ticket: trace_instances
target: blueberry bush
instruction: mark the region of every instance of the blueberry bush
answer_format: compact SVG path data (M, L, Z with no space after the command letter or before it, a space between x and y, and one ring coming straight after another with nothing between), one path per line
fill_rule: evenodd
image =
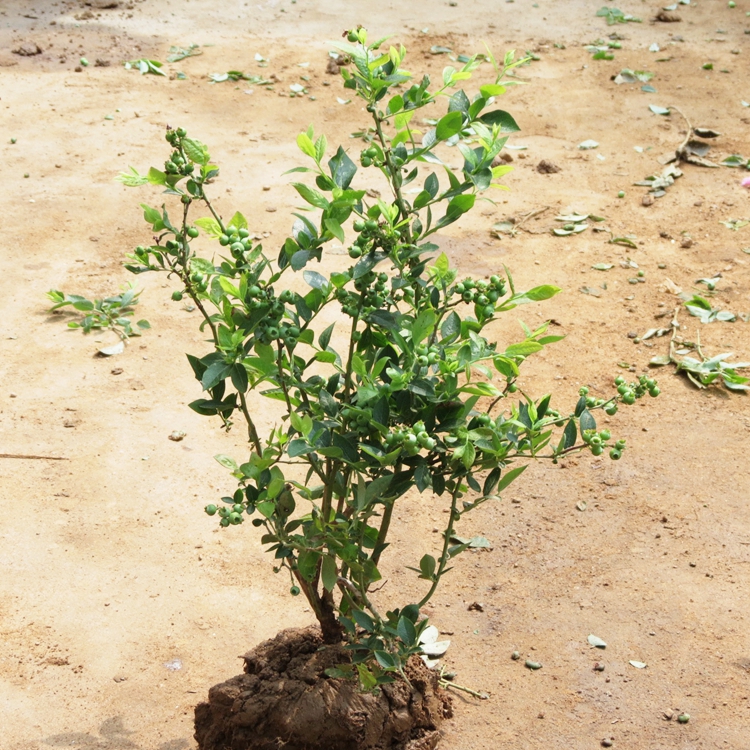
M519 292L506 268L488 278L460 277L431 237L470 212L480 194L504 188L498 181L511 169L495 159L518 124L494 102L517 80L505 76L522 62L511 51L500 62L489 52L444 70L436 87L427 75L418 79L402 67L406 50L383 39L370 43L365 28L356 28L341 45L343 85L363 101L372 123L356 161L341 145L334 149L310 127L296 142L307 162L291 171L308 177L292 184L306 207L295 215L294 228L273 259L254 238L241 212L224 221L209 195L219 172L205 145L179 128L166 130L171 153L162 170L151 168L145 176L132 169L120 177L126 185L160 185L178 208L142 206L154 243L136 248L126 265L132 272L159 271L178 278L182 286L172 299L189 298L202 316L201 330L211 338L208 349L187 357L204 394L189 405L200 414L220 419L227 429L237 420L247 429L248 454L241 459L216 456L238 482L235 491L205 509L224 528L250 522L273 559L274 571L289 575L291 595L303 595L313 609L327 643L347 641L353 659L331 673L356 677L367 690L394 679L410 655L419 652L419 637L428 622L419 613L471 540L455 540L463 517L498 497L536 457L553 460L582 450L619 460L625 445L597 427L595 412L610 414L648 393L658 395L656 382L644 376L630 384L620 378L610 399L593 398L584 387L572 410L556 409L549 394L536 399L518 390L517 379L528 357L560 339L544 324L506 346L487 340L484 327L508 311L553 297L560 290L548 284ZM425 585L419 602L384 602L387 592L377 592L396 503L409 503L417 493L431 492L448 512L440 543L409 566ZM325 275L313 269L333 240L348 248L349 266ZM257 398L270 399L279 413L278 426L261 436L252 417ZM388 197L372 197L361 187L361 170L377 170L391 186ZM472 92L464 89L477 70L492 67L492 78ZM414 124L442 105L442 112L423 133ZM458 150L464 163L458 169L446 162ZM294 291L300 273L308 290Z

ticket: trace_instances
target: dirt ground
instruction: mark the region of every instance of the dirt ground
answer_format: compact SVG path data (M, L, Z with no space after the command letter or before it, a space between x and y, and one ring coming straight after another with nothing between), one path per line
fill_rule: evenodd
M722 274L711 304L738 314L750 313L750 226L732 232L722 221L750 217L740 170L683 165L684 175L650 206L641 205L648 188L631 185L665 168L658 160L686 135L682 116L652 114L648 105L677 106L695 124L720 131L709 156L717 160L747 150L750 1L701 0L677 7L680 23L652 22L659 4L629 0L619 6L644 20L610 27L594 15L602 0L466 0L429 2L171 0L96 3L5 0L0 6L0 149L3 187L0 366L0 453L64 457L59 461L0 457L0 749L33 750L50 747L180 750L193 748L193 708L210 686L240 671L239 655L284 627L309 625L313 617L272 573L249 525L220 533L201 509L232 486L213 454L243 454L242 438L185 407L200 395L183 353L205 353L195 317L171 300L163 277L143 275L140 312L154 327L114 359L93 357L109 337L84 337L47 312L47 289L106 297L132 278L121 266L124 253L148 238L138 202L160 203L156 188L127 189L112 179L130 164L142 171L165 160L164 125L182 126L209 145L222 173L215 192L221 213L243 210L273 256L289 231L297 196L283 172L300 162L293 139L310 124L357 155L362 145L348 135L368 124L366 114L325 70L331 44L345 28L362 22L378 35L393 33L410 49L409 70L438 74L448 60L429 51L434 44L462 53L513 48L539 57L517 73L528 85L511 89L501 103L520 123L507 192L446 232L440 241L463 273L484 274L508 265L519 288L551 282L565 291L544 304L518 311L530 325L551 317L566 339L528 361L522 387L539 396L554 388L560 406L573 403L583 383L603 394L622 363L641 373L652 356L667 352L667 338L632 339L667 324L678 299L662 285L667 278L688 292L699 278ZM593 748L612 737L615 748L750 748L750 516L747 459L750 418L747 396L716 388L701 392L665 367L658 374L662 395L612 417L612 432L627 439L629 447L620 463L585 456L531 468L499 504L482 506L461 531L488 536L493 549L464 555L431 604L430 617L453 641L445 660L460 682L491 694L487 702L459 696L442 745L447 750ZM393 542L408 565L435 548L442 501L417 494L401 505ZM731 352L750 360L748 322L702 324L682 313L683 334L712 354ZM633 235L637 248L608 244L606 232L552 237L555 214L573 211L598 214L616 236ZM139 57L165 60L170 46L195 43L204 55L164 66L170 77L142 76L121 63ZM400 603L419 590L415 577L389 560L387 593ZM207 75L229 70L277 77L273 92L247 82L210 84ZM594 60L584 46L615 31L624 37L612 60ZM623 68L653 71L654 94L610 79ZM491 235L492 224L544 208L513 237ZM501 342L521 338L515 315L495 328ZM509 657L514 649L544 664L534 673ZM629 258L644 272L645 283L630 284L636 269L621 266ZM590 632L608 642L604 652L587 645ZM561 167L550 175L536 170L543 158ZM294 83L306 85L310 96L287 97ZM263 427L272 419L259 401L256 414ZM342 262L334 249L323 267L329 271ZM181 443L167 439L174 429L188 433ZM578 149L587 138L600 142L597 150Z

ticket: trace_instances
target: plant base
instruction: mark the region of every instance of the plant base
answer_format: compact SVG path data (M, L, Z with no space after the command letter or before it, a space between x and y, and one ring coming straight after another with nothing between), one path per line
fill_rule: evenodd
M327 668L349 661L349 652L341 645L322 647L323 640L317 627L283 630L274 638L261 644L244 656L246 673L210 688L208 702L199 703L195 710L195 736L200 750L318 750L435 750L440 738L439 728L444 719L452 716L450 698L438 685L438 677L415 656L404 669L412 686L401 680L381 688L378 695L360 692L355 681L327 678L324 673Z

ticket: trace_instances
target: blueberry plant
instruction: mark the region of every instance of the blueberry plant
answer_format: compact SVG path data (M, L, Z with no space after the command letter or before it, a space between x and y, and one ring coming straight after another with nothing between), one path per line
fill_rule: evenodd
M553 460L582 449L619 459L625 444L596 427L595 411L611 414L648 392L658 394L655 380L621 383L610 399L593 398L584 387L571 414L553 408L550 394L535 400L518 389L517 378L526 358L562 337L548 334L547 323L534 330L525 327L523 340L501 347L482 336L486 325L517 306L549 299L560 290L549 284L518 292L508 271L485 278L460 278L430 237L471 210L479 194L493 187L510 168L494 161L517 125L510 114L492 105L506 90L505 74L522 62L509 52L500 63L490 54L472 57L459 68L445 67L438 87L403 70L404 46L385 48L383 39L368 44L366 29L356 28L340 47L351 63L341 69L344 85L363 100L373 123L357 164L341 145L330 155L326 137L307 129L296 140L308 163L290 171L312 175L314 183L291 183L306 204L274 260L255 242L240 212L226 222L210 199L210 186L219 174L205 145L179 128L166 131L172 151L162 170L123 174L125 185L156 184L182 204L178 213L142 204L155 244L136 248L127 265L132 272L162 271L178 278L182 286L172 299L190 298L202 316L201 330L210 334L209 351L187 356L205 395L189 404L197 413L220 418L227 429L237 419L246 425L249 450L243 461L216 456L239 483L234 493L205 508L225 528L250 520L274 559L274 571L289 574L292 595L303 594L313 609L327 643L348 642L353 660L333 673L358 677L365 689L392 680L410 655L419 651L419 637L427 622L419 614L468 542L456 542L456 524L482 504L498 497L535 457ZM420 601L384 607L377 588L396 503L410 502L416 492L431 492L448 512L441 542L410 567L425 584ZM326 275L310 268L334 239L348 247L350 265ZM251 398L270 398L279 409L279 424L263 437L255 426ZM388 182L390 196L372 198L354 182L360 168L378 171ZM414 128L415 115L444 101L448 108L425 133ZM492 65L494 77L472 94L460 88L485 61ZM443 160L451 145L462 155L463 166L454 169ZM289 277L300 272L309 289L301 294Z

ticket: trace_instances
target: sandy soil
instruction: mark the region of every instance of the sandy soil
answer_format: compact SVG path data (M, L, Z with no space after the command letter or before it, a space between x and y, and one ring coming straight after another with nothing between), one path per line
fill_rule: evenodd
M738 313L750 313L750 227L733 232L719 222L750 217L738 170L684 166L684 175L650 207L633 183L664 168L657 159L677 146L686 133L682 117L652 115L647 105L677 105L693 123L721 131L710 155L718 160L747 149L749 3L706 0L678 8L681 23L650 23L659 5L631 0L620 7L645 21L610 27L594 15L601 0L493 0L368 4L364 2L183 0L121 1L108 10L71 2L5 0L0 8L0 148L3 187L0 367L0 452L62 457L60 461L0 457L0 747L15 750L55 747L192 749L192 711L210 686L240 671L238 656L282 627L310 624L311 614L288 596L286 582L273 576L249 526L219 534L200 509L232 485L212 455L243 452L242 439L186 409L199 392L183 354L204 352L195 317L171 301L163 278L144 276L141 310L154 328L112 360L92 356L107 338L83 337L46 312L45 292L52 287L90 296L110 294L131 278L120 266L124 253L147 238L138 203L160 201L154 189L130 190L112 180L120 169L163 163L165 124L181 125L209 144L222 172L216 199L223 214L242 209L270 249L284 240L297 199L283 172L298 162L293 138L310 124L358 152L348 135L368 122L359 104L339 104L343 91L325 69L330 41L355 22L398 37L410 47L412 69L439 72L447 58L428 53L433 44L466 54L483 48L532 50L540 59L518 73L530 85L512 90L502 103L520 123L509 193L446 233L441 242L462 271L484 274L507 263L520 287L553 282L565 292L523 315L530 324L551 317L567 338L530 362L522 386L539 395L552 388L571 404L582 383L601 393L624 362L638 372L666 348L666 338L637 343L627 336L667 324L676 298L660 286L667 277L687 291L702 277L723 274L711 304ZM747 748L750 722L750 519L747 460L750 414L746 396L718 389L700 391L666 369L659 373L662 397L617 414L610 425L630 446L619 464L584 456L553 466L533 466L501 503L479 510L463 530L488 536L494 549L464 556L431 605L431 618L453 641L446 660L461 682L492 694L488 702L459 697L442 746L449 750L596 748L604 737L628 748ZM433 548L442 506L427 495L402 506L393 539L411 561ZM750 359L750 333L747 322L702 324L682 314L686 338L700 337L705 350ZM555 214L572 210L602 215L615 235L634 235L638 249L607 244L608 234L552 237ZM121 63L140 56L164 60L171 45L205 44L204 55L165 66L188 79L139 76ZM278 76L275 92L243 82L209 85L207 75L232 69ZM585 45L614 31L625 37L613 61L593 60ZM610 80L622 68L653 71L656 94ZM512 238L491 236L493 223L547 207ZM414 576L390 563L388 589L399 601L416 589ZM513 341L519 330L513 316L496 327L500 340ZM543 663L536 673L509 659L514 649ZM282 97L305 74L311 97ZM627 257L645 271L645 283L631 285ZM535 167L543 158L558 164L561 172L541 175ZM609 643L604 652L586 644L590 632ZM663 717L679 711L693 716L686 726ZM600 142L597 150L577 149L586 138ZM188 433L181 443L167 439L174 429ZM615 264L607 273L591 269L595 263ZM39 55L13 54L22 44ZM272 419L256 404L261 424ZM270 60L259 69L256 52Z

